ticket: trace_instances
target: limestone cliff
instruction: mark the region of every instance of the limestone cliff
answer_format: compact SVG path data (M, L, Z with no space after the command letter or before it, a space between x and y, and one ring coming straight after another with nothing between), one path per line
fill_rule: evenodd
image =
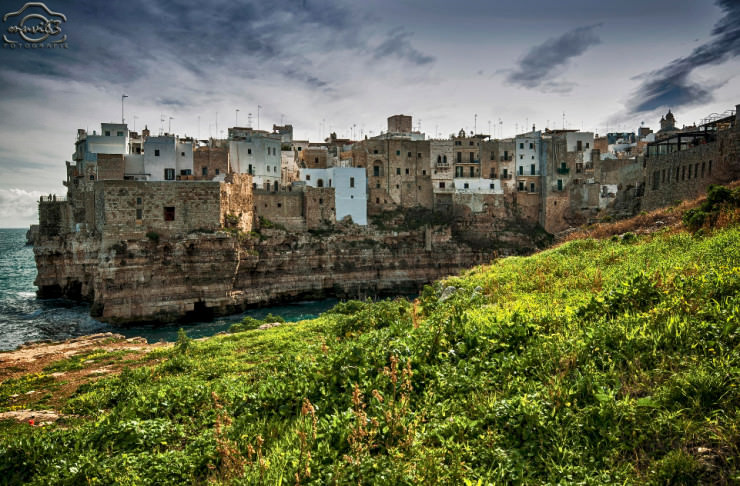
M91 314L100 320L118 323L145 321L169 322L185 318L203 318L240 312L245 308L301 299L313 299L333 296L344 298L415 292L428 282L493 259L496 253L489 249L475 249L454 239L448 227L402 231L383 231L351 226L328 234L294 233L276 229L263 229L261 233L237 234L225 232L193 233L178 237L119 240L76 236L43 238L34 248L38 271L36 283L40 297L62 296L91 302Z

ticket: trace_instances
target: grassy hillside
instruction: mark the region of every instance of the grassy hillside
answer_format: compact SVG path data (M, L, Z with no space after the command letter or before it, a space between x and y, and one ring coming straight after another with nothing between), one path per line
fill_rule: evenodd
M150 352L147 361L81 387L60 406L67 419L45 428L0 421L0 482L43 484L430 484L738 484L740 477L740 229L736 226L693 234L668 230L649 235L577 240L530 257L506 258L426 288L418 301L345 302L318 319L261 330L248 330L197 342L182 338L174 348ZM0 387L0 406L7 407L9 393L23 393L23 378ZM33 379L43 387L44 374ZM84 366L78 359L68 366Z

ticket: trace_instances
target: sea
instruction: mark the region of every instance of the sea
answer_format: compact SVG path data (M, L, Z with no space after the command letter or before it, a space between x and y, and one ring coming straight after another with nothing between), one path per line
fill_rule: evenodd
M332 299L295 303L249 310L241 314L219 318L209 322L181 323L169 325L133 324L122 328L95 320L89 316L89 305L64 299L37 299L34 283L36 271L32 247L26 245L26 229L0 229L0 351L12 350L25 343L47 340L57 341L99 332L114 332L129 337L145 337L148 342L175 341L179 329L183 328L189 336L195 338L209 336L224 331L247 316L262 319L269 313L283 317L288 323L316 317L336 304L338 300Z

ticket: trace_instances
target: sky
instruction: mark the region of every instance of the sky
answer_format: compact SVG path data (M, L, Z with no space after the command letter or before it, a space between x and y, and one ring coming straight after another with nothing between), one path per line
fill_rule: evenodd
M4 20L0 28L9 41L21 39L15 29L26 14L36 12L61 22L45 43L66 38L66 48L11 48L3 42L0 59L0 227L25 227L37 220L37 198L43 194L65 194L65 161L71 160L77 128L100 131L100 122L121 122L121 95L126 123L139 132L145 125L155 134L162 130L202 138L221 136L236 123L266 129L281 123L293 124L295 138L319 141L332 132L355 139L379 134L391 114L413 115L413 126L432 138L445 137L462 129L501 138L526 131L525 127L574 128L599 133L636 130L642 124L658 130L660 117L671 108L679 125L697 123L712 113L722 113L740 103L740 2L733 0L624 0L620 2L561 1L439 0L219 0L212 2L132 0L125 2L47 0L48 14L33 6ZM15 14L26 4L21 0L0 0L0 15ZM38 23L38 16L22 25Z

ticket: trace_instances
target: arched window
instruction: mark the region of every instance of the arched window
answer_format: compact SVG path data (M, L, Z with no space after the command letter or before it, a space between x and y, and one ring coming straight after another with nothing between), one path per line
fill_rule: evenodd
M317 182L317 187L322 188L320 187L324 187L324 184L323 179L318 179Z
M447 159L446 155L444 156L443 157L443 162L446 163L447 163Z
M437 162L440 163L442 162L442 158L441 155L438 155Z

